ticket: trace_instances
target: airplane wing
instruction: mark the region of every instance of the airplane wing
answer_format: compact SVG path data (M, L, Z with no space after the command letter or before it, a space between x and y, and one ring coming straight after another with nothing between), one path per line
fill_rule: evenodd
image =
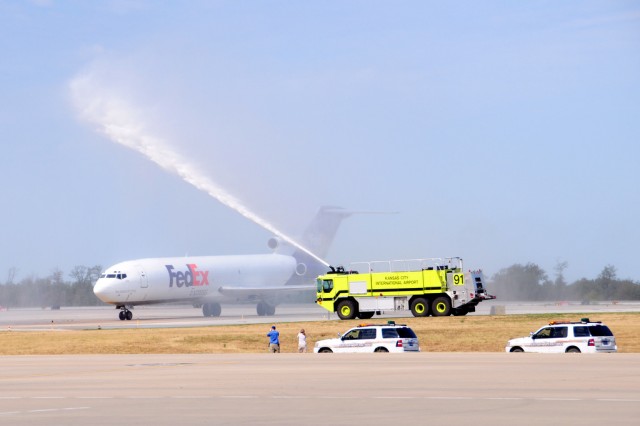
M315 285L302 285L294 286L288 285L290 286L266 287L257 287L253 288L247 287L220 287L218 291L225 296L246 299L262 299L275 297L292 293L298 293L302 291L315 291L316 287Z

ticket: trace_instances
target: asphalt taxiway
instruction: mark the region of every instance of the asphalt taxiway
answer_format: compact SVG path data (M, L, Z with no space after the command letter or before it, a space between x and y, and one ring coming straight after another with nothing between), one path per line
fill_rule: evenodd
M308 354L47 356L4 356L0 364L0 424L25 425L104 425L119 424L190 425L231 425L254 424L277 425L375 424L454 424L499 425L527 424L636 425L640 414L640 354L579 355L482 353L358 354Z
M203 326L281 322L318 321L338 318L335 313L330 313L312 302L305 304L284 304L277 306L276 316L257 316L255 305L248 304L232 305L223 305L222 315L218 317L203 317L201 309L185 305L162 305L138 306L133 309L133 321L119 321L118 311L111 306L91 307L63 307L59 310L41 309L18 309L0 310L0 330L27 331L56 330L147 328L197 327ZM586 313L619 312L640 312L640 303L603 303L588 305L573 302L537 303L514 303L504 304L497 301L488 301L480 304L476 312L468 315L489 315L494 307L502 306L507 314L550 313ZM411 314L407 312L386 312L383 318L404 317Z

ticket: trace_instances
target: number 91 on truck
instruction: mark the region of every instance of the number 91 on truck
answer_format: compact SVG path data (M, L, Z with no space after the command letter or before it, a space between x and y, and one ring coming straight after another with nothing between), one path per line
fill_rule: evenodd
M482 271L472 271L464 272L462 259L458 257L438 258L361 262L354 262L346 269L340 266L317 278L316 303L331 312L336 312L340 319L368 319L385 311L403 311L410 310L414 317L461 315L474 311L478 303L496 297L488 294L485 288Z

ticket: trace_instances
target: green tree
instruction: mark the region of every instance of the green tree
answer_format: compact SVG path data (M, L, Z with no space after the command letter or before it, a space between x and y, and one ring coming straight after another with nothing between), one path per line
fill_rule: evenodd
M547 277L546 272L537 265L533 263L529 263L525 265L516 264L501 270L492 277L491 284L492 291L502 300L542 300L547 297L548 288L551 284Z

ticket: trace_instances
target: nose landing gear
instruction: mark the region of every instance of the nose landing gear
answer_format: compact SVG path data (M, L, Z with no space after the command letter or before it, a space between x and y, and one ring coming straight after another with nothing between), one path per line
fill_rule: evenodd
M124 306L120 306L116 308L122 309L121 310L119 314L119 319L122 320L132 320L133 315L131 311L126 308L128 307Z

